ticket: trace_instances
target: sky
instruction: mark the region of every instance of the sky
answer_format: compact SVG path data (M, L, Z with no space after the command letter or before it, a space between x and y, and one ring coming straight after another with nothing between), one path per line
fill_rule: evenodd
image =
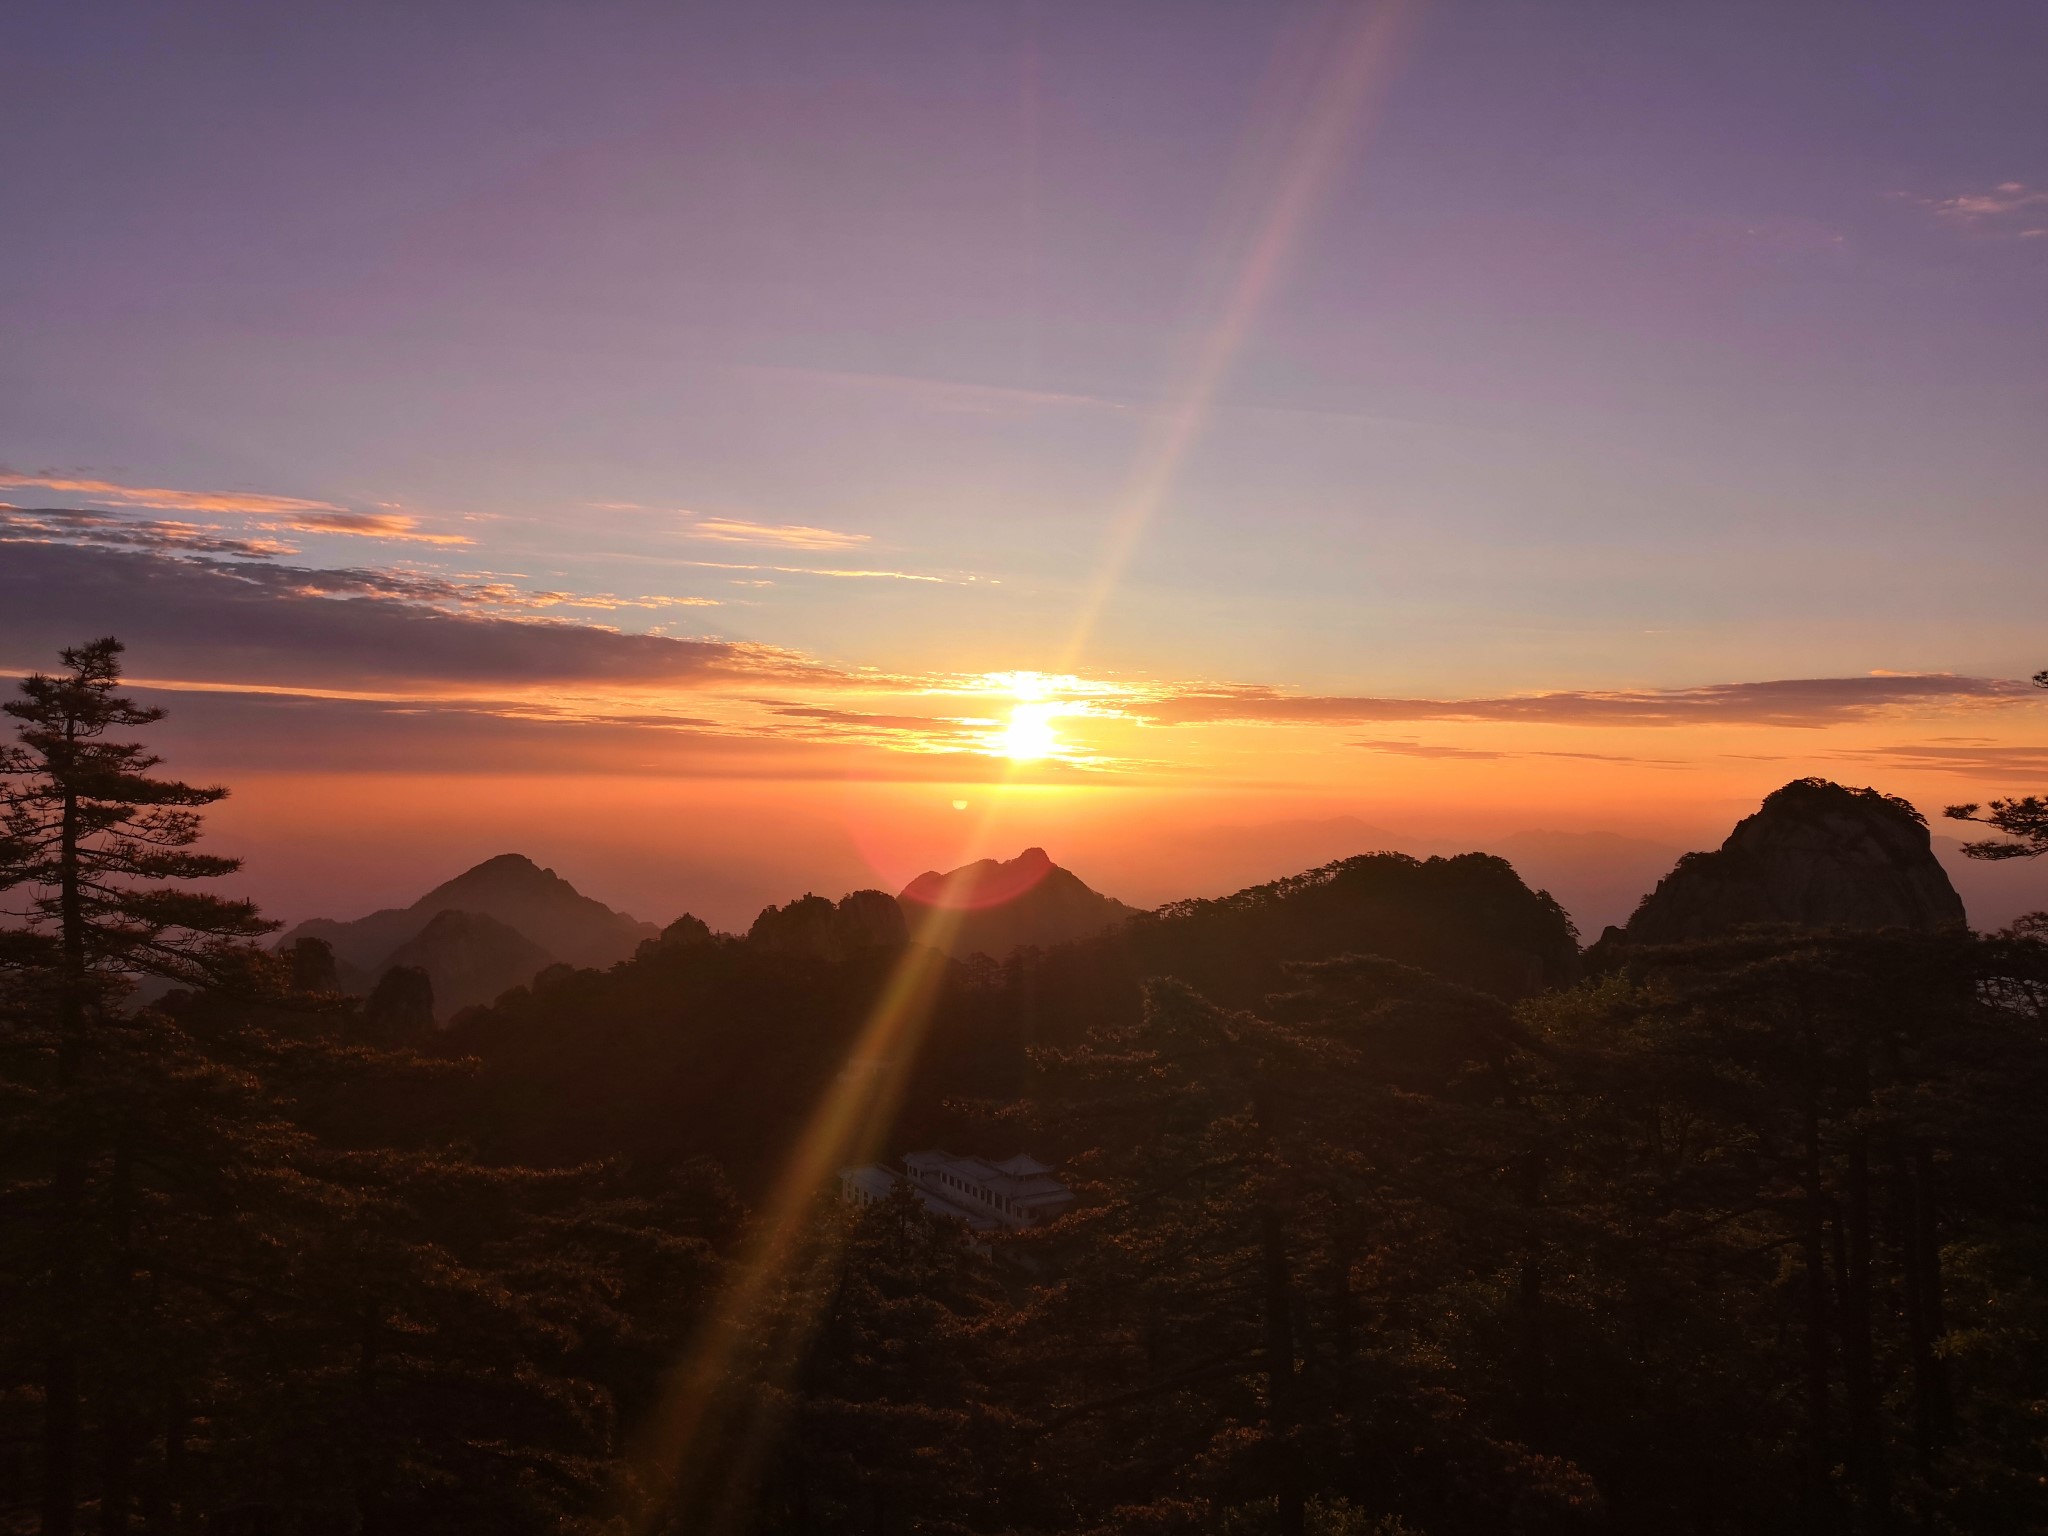
M1664 851L1712 844L1772 786L1809 772L1907 795L1924 808L2039 788L2048 771L2042 572L2048 550L2048 116L2039 109L2048 12L2033 2L1652 6L1591 0L1292 3L998 0L784 4L21 3L1 11L0 666L17 676L96 633L121 635L173 769L234 786L215 823L279 916L356 915L512 848L657 921L690 908L732 927L768 900L879 883L1032 843L1126 900L1211 892L1375 842L1435 850L1562 832Z

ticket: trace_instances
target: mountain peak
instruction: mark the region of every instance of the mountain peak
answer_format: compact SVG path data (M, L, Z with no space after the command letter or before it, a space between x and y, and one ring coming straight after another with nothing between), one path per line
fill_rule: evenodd
M482 915L512 930L551 958L579 966L604 967L630 956L644 939L656 937L658 930L581 893L567 880L521 853L509 852L490 857L434 888L405 908L385 909L349 923L314 919L285 934L281 946L300 936L320 937L332 945L337 956L367 975L380 974L393 952L426 930L443 912ZM505 986L526 978L510 974Z
M442 909L449 905L448 896L483 890L580 897L573 887L553 870L540 866L524 854L508 852L491 857L475 865L436 888L414 904L415 908Z
M485 859L464 873L473 875L489 871L533 871L552 877L556 872L540 868L530 857L520 853L508 852Z
M977 908L1000 904L1015 899L1054 875L1076 878L1053 863L1043 848L1033 846L1006 862L986 857L947 872L926 871L911 882L898 898L907 902L948 907Z
M1963 904L1934 854L1925 820L1909 803L1871 789L1853 789L1818 778L1795 780L1768 795L1754 814L1741 820L1717 851L1686 854L1639 907L1622 932L1632 942L1664 943L1715 935L1743 925L1788 923L1806 927L1903 928L1924 932L1964 924Z
M927 871L908 884L898 899L913 915L920 909L941 909L962 914L957 921L926 930L952 934L943 947L957 956L980 952L999 957L1020 946L1053 944L1091 935L1124 920L1135 909L1092 890L1075 875L1054 863L1045 849L1033 845L1010 860L982 859L945 873Z

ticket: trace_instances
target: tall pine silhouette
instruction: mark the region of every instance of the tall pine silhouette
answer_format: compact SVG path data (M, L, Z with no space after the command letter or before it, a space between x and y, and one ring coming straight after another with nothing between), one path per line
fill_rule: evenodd
M203 830L200 811L227 793L151 776L161 759L116 735L157 722L164 712L119 695L121 643L109 636L62 652L63 673L25 678L18 698L0 707L18 722L18 743L0 749L5 814L0 826L0 890L27 894L6 945L27 1034L16 1045L39 1052L49 1068L48 1178L44 1193L48 1326L44 1381L44 1532L62 1536L74 1529L77 1483L82 1222L95 1163L111 1156L112 1205L119 1207L120 1150L104 1144L92 1093L104 1023L134 976L203 981L233 962L237 944L269 930L252 905L189 890L183 883L231 874L239 861L192 851Z

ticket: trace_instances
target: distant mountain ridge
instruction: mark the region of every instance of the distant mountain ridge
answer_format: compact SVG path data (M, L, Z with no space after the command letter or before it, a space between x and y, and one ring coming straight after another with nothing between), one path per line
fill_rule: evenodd
M555 962L600 969L630 957L643 941L659 937L660 930L579 893L570 882L523 855L510 853L492 857L433 889L407 907L381 910L351 922L317 917L296 925L277 941L281 949L304 937L321 940L332 948L344 988L364 993L392 965L418 965L436 980L436 1012L443 1015L469 1002L486 1001Z
M437 913L419 933L390 953L382 969L411 966L426 972L432 984L435 1014L444 1018L467 1006L490 1002L512 986L521 984L555 961L550 951L509 925L486 914L450 909Z

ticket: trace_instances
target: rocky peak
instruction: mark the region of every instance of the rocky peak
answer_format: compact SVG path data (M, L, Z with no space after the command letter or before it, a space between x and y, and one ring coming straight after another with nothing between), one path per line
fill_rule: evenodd
M1054 864L1043 848L1032 846L1006 862L987 857L947 872L927 871L912 880L899 895L903 901L937 906L979 908L1014 900L1054 876L1074 877Z
M1090 888L1073 873L1055 864L1043 848L1031 847L1009 860L983 859L943 874L930 870L913 880L898 897L917 935L959 957L980 952L1000 958L1021 945L1047 945L1090 936L1129 918L1133 909ZM935 910L955 914L939 922L921 921Z
M1757 812L1741 821L1717 851L1686 854L1641 904L1619 936L1631 943L1668 943L1718 935L1751 923L1928 931L1965 924L1964 906L1935 856L1925 820L1908 802L1872 789L1852 789L1816 777L1791 782L1767 797Z

